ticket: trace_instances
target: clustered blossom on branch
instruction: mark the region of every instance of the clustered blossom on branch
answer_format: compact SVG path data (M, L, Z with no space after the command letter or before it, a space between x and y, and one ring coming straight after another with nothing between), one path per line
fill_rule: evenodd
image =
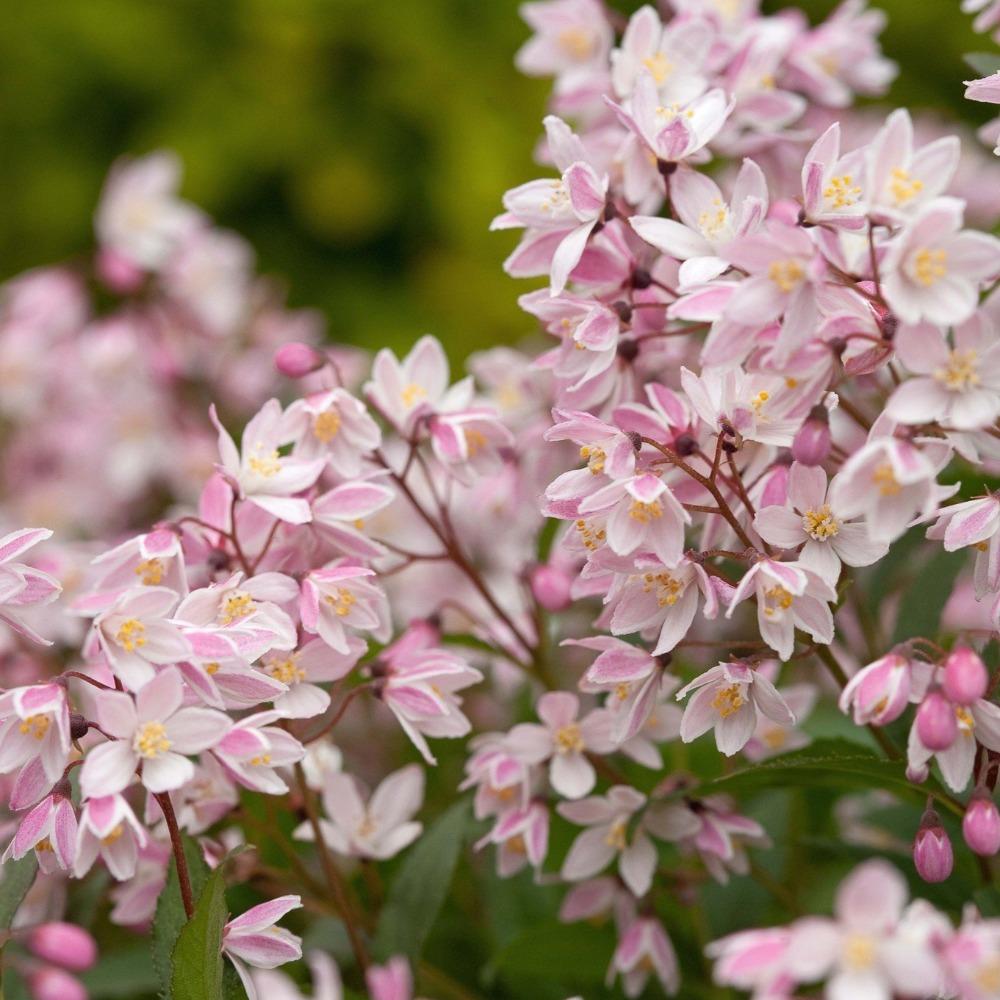
M157 917L157 900L175 883L189 920L196 905L186 841L263 900L221 926L219 946L251 996L301 997L278 966L301 958L300 907L337 916L346 931L345 977L378 1000L404 1000L441 979L399 954L372 958L383 910L379 865L418 844L428 824L424 791L471 792L481 849L492 848L498 874L566 884L560 920L612 919L608 980L636 998L653 982L672 995L696 966L673 948L676 901L695 905L705 885L753 878L785 904L790 897L757 860L780 833L725 784L811 742L803 725L816 705L903 801L927 800L907 831L917 874L935 884L976 858L987 879L1000 844L998 662L987 642L1000 631L1000 500L981 483L1000 469L1000 241L969 223L988 214L955 136L932 138L902 109L871 130L848 108L854 97L883 95L895 71L878 46L883 16L851 0L816 27L795 10L764 17L753 1L678 0L622 18L596 0L539 0L522 8L533 33L517 57L523 72L555 78L540 156L548 175L508 190L495 228L523 230L506 271L547 282L519 300L550 342L539 355L502 347L474 356L456 382L441 344L425 336L403 358L384 348L371 360L321 348L309 317L289 316L251 275L249 250L177 195L177 164L163 153L116 166L98 208L95 264L33 272L7 284L0 316L0 377L6 372L8 517L59 528L15 530L0 541L0 619L10 626L0 710L7 863L36 857L40 873L18 914L14 965L36 997L84 995L72 975L96 958L87 932L64 923L66 883L102 866L114 879L112 922L141 932ZM781 1000L823 981L830 1000L998 996L1000 928L969 904L958 927L938 906L908 899L901 874L879 859L846 877L832 919L800 915L785 927L740 930L707 946L717 982ZM900 561L965 557L940 629L934 611L900 639L885 584ZM316 997L341 998L341 970L325 952L307 953ZM468 737L461 789L441 788L436 755ZM865 842L864 804L844 798L843 835ZM98 316L83 288L98 281L116 305ZM967 851L955 852L939 811L960 819ZM288 864L276 869L243 845L267 846ZM56 482L72 509L52 507Z

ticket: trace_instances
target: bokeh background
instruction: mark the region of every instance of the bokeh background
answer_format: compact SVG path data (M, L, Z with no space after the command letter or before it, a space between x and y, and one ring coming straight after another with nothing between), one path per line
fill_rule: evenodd
M116 156L164 147L178 151L186 166L183 194L254 243L261 269L287 279L291 305L320 307L333 339L403 348L423 332L435 332L456 357L501 340L514 341L532 326L514 305L520 288L499 267L517 236L487 232L503 190L534 175L531 154L544 110L547 81L525 80L513 69L512 54L527 35L514 0L63 0L19 6L0 34L0 191L0 278L84 252L91 242L91 216L106 170ZM987 120L991 109L962 101L963 53L993 49L991 41L974 35L956 0L880 0L890 17L884 48L906 68L888 98L895 104L952 111L975 125ZM798 0L814 20L834 9L834 0Z

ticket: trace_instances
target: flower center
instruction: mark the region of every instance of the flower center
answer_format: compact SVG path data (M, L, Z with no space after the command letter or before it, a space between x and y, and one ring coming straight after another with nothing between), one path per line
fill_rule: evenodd
M555 732L554 739L557 754L566 755L570 753L580 753L586 748L579 725L573 721L561 727Z
M947 255L945 250L925 248L918 249L913 258L913 275L915 280L926 287L930 287L947 274Z
M335 409L328 409L315 417L313 424L313 435L323 443L328 443L338 434L341 424L340 414Z
M685 589L685 583L673 577L668 572L661 572L656 574L648 573L643 576L643 590L647 593L655 591L659 607L674 606L683 594Z
M265 451L265 447L261 442L255 446L254 453L248 460L248 466L251 471L264 478L270 478L279 473L281 469L281 462L279 454L275 448Z
M771 262L768 271L769 279L784 293L790 293L796 289L805 276L805 272L799 263L793 259L779 260Z
M39 741L43 740L47 733L51 724L51 720L49 716L45 714L31 715L22 720L19 725L19 730L22 734L30 736Z
M218 615L218 622L223 625L229 625L244 618L252 612L256 607L251 595L245 591L235 590L223 600Z
M141 621L135 618L130 618L122 622L115 636L116 641L126 652L132 652L146 644L145 634L145 627Z
M850 207L857 203L862 193L861 187L853 183L853 176L848 174L832 177L828 185L823 192L824 199L832 209L840 209Z
M575 522L575 526L578 533L585 548L589 551L594 551L604 542L606 535L604 528L598 528L585 520L580 519Z
M590 471L593 475L597 475L603 472L605 467L606 454L603 449L584 445L580 449L580 457L586 460Z
M409 383L403 389L401 393L401 398L404 405L408 408L413 406L420 400L426 398L427 392L422 386L416 383Z
M967 732L971 732L975 727L975 721L973 716L969 710L962 706L956 706L955 710L956 718L961 729Z
M336 595L326 595L325 602L333 608L335 614L339 617L344 617L349 614L351 608L356 602L356 598L350 591L345 588L338 588Z
M253 757L249 760L249 764L254 767L271 765L271 755L268 753L264 753Z
M966 391L979 385L980 381L978 366L978 354L974 349L962 350L955 349L951 351L945 365L934 370L933 377L951 391L959 392Z
M558 36L558 44L569 57L575 60L582 61L590 57L594 51L596 40L592 33L580 28L568 28L561 31Z
M289 686L293 685L304 679L306 674L298 665L298 654L293 652L284 658L272 657L266 661L266 670L272 677Z
M673 66L663 52L658 52L654 55L643 59L643 64L650 72L655 82L658 86L663 84L673 71Z
M793 600L793 596L787 589L780 585L776 585L764 591L765 604L764 612L767 617L774 617L784 611L786 611L792 606Z
M133 743L134 750L144 758L152 759L169 750L172 745L166 734L166 728L162 722L147 722L136 731Z
M105 836L100 841L103 846L111 846L123 836L124 832L124 824L119 823Z
M885 496L896 496L901 490L901 485L896 478L894 472L892 465L888 463L884 463L877 466L872 475L872 483L878 487L880 495Z
M911 177L909 171L901 167L895 167L890 174L890 179L888 183L889 189L897 205L905 204L921 192L924 186L922 181Z
M834 516L829 505L825 504L818 509L807 510L802 516L802 524L805 531L815 540L825 540L838 534L840 525Z
M741 686L737 684L731 684L719 689L710 704L718 713L721 718L727 718L737 712L746 702L743 696Z
M973 980L983 993L988 995L1000 992L1000 959L992 958L986 960L980 968L976 970Z
M626 840L627 822L626 818L617 818L610 826L605 838L605 843L616 850L621 851L626 847L627 839Z
M163 578L165 570L162 562L157 558L152 558L140 562L134 570L134 574L140 578L142 584L149 586L159 585Z
M717 198L712 201L713 208L701 213L698 220L699 228L704 236L710 240L715 239L728 230L729 220L729 210L721 200Z
M360 839L368 839L376 833L377 829L377 825L366 810L355 832Z
M658 519L662 516L663 511L661 501L655 500L649 503L636 500L633 500L629 509L629 517L643 524L649 523L651 520Z
M854 970L862 970L871 967L874 963L876 955L875 945L872 939L860 934L851 934L844 943L843 961L850 968Z

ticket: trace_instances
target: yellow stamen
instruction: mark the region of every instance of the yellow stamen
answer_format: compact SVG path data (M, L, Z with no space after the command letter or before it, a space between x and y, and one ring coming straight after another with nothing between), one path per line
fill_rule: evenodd
M244 591L236 590L224 599L217 616L218 622L223 625L229 625L236 621L243 619L255 609L256 605L251 595Z
M141 579L142 584L149 586L159 585L163 578L165 570L162 562L157 558L152 558L140 562L134 570L134 574Z
M141 621L133 617L122 622L115 636L116 641L126 652L133 652L147 643L144 637L145 627Z
M861 187L853 183L852 175L846 174L839 176L832 177L828 185L823 192L824 198L832 209L838 209L850 207L857 203L862 193Z
M905 204L921 192L924 186L922 181L911 176L908 170L897 166L890 172L889 189L897 205Z
M978 353L974 349L962 350L955 349L949 352L948 360L945 365L934 370L933 377L948 389L957 392L966 391L979 385L980 379L978 368Z
M135 751L145 758L153 759L168 751L172 745L166 734L166 727L161 722L147 722L136 732L133 743Z
M880 495L885 496L895 496L901 491L902 487L896 478L892 465L888 463L883 463L876 467L872 475L872 480L874 485L878 486Z
M803 529L815 540L825 540L838 534L840 525L834 516L829 505L825 504L818 509L807 510L802 516Z
M780 612L789 610L793 603L793 596L787 589L780 585L776 585L764 591L764 613L766 617L774 617Z
M45 714L38 714L28 716L20 722L19 727L20 733L31 736L36 740L40 741L44 739L51 725L51 720L49 716Z
M339 617L344 617L349 614L351 608L356 602L356 598L350 591L345 588L338 588L336 595L327 595L324 599L327 604L333 607L335 614Z
M285 684L292 685L305 679L306 675L304 670L298 666L298 653L293 652L284 657L273 656L265 661L265 668L268 674Z
M341 425L341 419L339 413L333 409L329 409L316 416L313 422L313 433L315 437L325 444L330 442L339 432Z
M930 287L947 274L947 255L945 251L940 249L922 248L915 253L913 260L913 273L916 280L926 287Z
M781 292L790 293L795 290L805 277L805 272L799 263L791 258L787 260L774 261L769 265L768 275L771 281L775 283Z
M649 503L633 500L629 509L629 517L644 524L648 523L652 520L661 518L663 512L662 505L659 500L655 500Z
M579 725L574 722L561 727L553 734L557 753L563 755L571 753L580 753L586 748Z
M732 684L718 690L711 703L711 707L715 709L722 718L727 718L736 712L746 703L740 685Z

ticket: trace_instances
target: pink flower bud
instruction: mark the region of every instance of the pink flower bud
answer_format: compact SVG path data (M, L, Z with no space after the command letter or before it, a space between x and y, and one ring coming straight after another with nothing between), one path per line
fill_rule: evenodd
M960 645L954 649L945 661L943 675L943 689L950 700L954 703L966 706L971 705L985 695L989 682L988 671L980 657L970 648Z
M45 960L75 971L82 971L91 967L97 959L97 946L92 936L84 929L73 924L61 922L52 922L35 927L28 935L25 943L34 954Z
M274 362L277 369L280 373L290 378L301 378L321 368L326 362L322 354L309 345L299 342L290 342L281 346L275 353Z
M531 571L530 580L531 589L535 598L542 607L551 612L557 612L563 610L571 604L571 581L567 573L553 565L538 565Z
M936 812L929 808L925 813L915 839L913 850L914 861L917 872L924 881L931 883L943 882L950 876L953 866L953 853L951 844Z
M916 719L917 733L922 743L928 750L941 751L948 749L957 738L958 728L954 707L940 691L933 691L924 698L917 712Z
M33 1000L88 1000L88 993L80 981L61 969L49 967L35 970L28 976L27 983L28 989Z
M825 406L817 403L812 409L796 434L791 447L792 454L795 460L806 466L817 466L822 464L828 456L831 448L831 437L829 425L829 416Z
M905 774L908 781L914 784L921 784L927 781L929 774L929 768L926 764L916 766L908 765Z
M120 295L127 295L138 290L146 276L141 267L117 251L104 247L98 251L96 265L97 275L106 286Z
M990 796L984 792L977 792L970 801L963 818L962 830L964 839L971 850L982 856L993 856L1000 850L1000 812Z

